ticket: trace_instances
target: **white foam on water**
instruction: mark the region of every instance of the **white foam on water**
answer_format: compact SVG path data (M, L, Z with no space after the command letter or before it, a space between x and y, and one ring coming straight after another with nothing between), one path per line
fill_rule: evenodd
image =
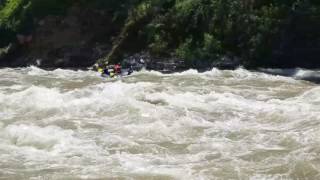
M31 66L26 69L28 75L33 75L33 76L37 75L41 76L42 75L48 75L49 73L49 71L44 70L35 66Z
M71 91L63 92L56 88L49 88L45 87L33 86L22 91L17 92L7 95L0 95L0 103L2 108L6 108L14 109L21 112L28 113L36 112L46 110L54 110L58 113L63 113L61 112L79 114L91 111L89 110L96 111L102 110L105 108L112 107L111 105L115 103L129 103L127 101L135 97L127 98L128 94L132 93L141 92L142 94L144 87L148 87L148 83L127 84L123 83L119 81L119 82L103 84L94 85L83 89L76 89Z
M152 71L143 71L126 78L111 81L98 77L96 72L64 70L47 71L34 67L23 69L1 69L0 73L7 79L13 79L12 84L0 88L0 178L16 179L22 176L36 179L44 176L55 179L76 178L91 178L102 179L106 178L149 179L155 178L164 179L278 179L282 177L289 179L318 179L320 171L319 155L320 149L320 90L317 85L292 78L249 71L241 68L234 71L224 71L215 69L211 71L200 73L194 70L171 74L163 74Z
M72 141L72 136L73 132L71 131L64 131L60 128L58 127L50 126L43 128L37 127L39 126L17 125L10 125L5 128L4 132L4 136L10 140L12 144L16 145L17 146L29 146L36 147L40 149L50 149L52 148L59 143L61 143L61 140L66 141L65 144L71 143L67 141Z
M309 103L312 103L316 105L320 105L320 87L317 87L313 88L307 91L302 93L298 98L297 96L297 101Z
M296 79L306 80L310 80L319 82L320 80L320 70L311 70L299 68L294 68L296 69L259 69L263 72L266 72L272 74L285 76L292 77Z

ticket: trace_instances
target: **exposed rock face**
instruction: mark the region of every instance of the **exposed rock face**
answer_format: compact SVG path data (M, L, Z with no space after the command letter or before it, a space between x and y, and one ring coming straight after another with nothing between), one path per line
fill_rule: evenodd
M155 70L160 71L165 73L169 73L174 72L183 71L187 69L189 69L188 68L183 60L177 58L159 59L155 58L155 59L150 60L147 65L147 69Z
M34 36L33 41L27 45L16 45L12 53L8 53L0 57L0 66L21 66L36 65L42 67L58 67L62 68L77 67L88 67L94 64L98 58L104 56L110 49L110 37L117 31L116 27L111 26L112 22L111 16L105 15L105 12L91 9L84 10L73 6L65 17L50 16L38 21L38 25L35 31L33 32Z
M211 66L211 67L215 67L219 69L226 70L233 70L239 67L240 65L240 59L236 58L238 57L226 56L224 56L218 60L217 61L212 63Z
M148 53L142 52L143 53L138 53L128 57L123 60L122 63L123 66L132 66L134 70L140 70L143 68L150 70L154 70L159 71L165 73L169 73L182 71L186 70L190 68L196 69L200 71L204 71L211 70L213 67L225 70L233 70L239 67L240 65L240 61L239 59L235 57L225 56L218 60L213 63L210 63L205 61L202 63L199 61L193 64L187 64L184 60L177 58L159 58L150 56Z
M48 67L52 66L57 67L73 67L78 68L91 66L95 61L95 58L100 54L93 49L89 47L82 47L78 48L72 47L69 48L65 47L67 48L62 48L53 50L48 53L48 58L45 60L38 60L39 66L42 67Z
M148 53L142 52L143 53L138 53L133 55L126 58L122 61L122 65L127 67L130 66L135 70L140 70L144 68L148 70L154 70L159 71L164 73L168 73L186 70L187 68L184 61L180 59L174 58L159 58L150 56Z
M84 9L76 6L69 9L67 15L63 17L49 16L40 20L34 20L38 24L36 29L33 33L33 39L31 43L26 45L18 45L18 43L13 43L7 47L0 49L0 67L13 67L34 65L45 68L84 68L92 66L98 59L112 63L116 63L121 61L124 54L142 51L148 49L143 46L143 42L136 42L138 31L149 22L152 18L149 13L136 20L130 21L122 29L123 25L117 25L111 20L112 15L107 12L93 9ZM306 14L293 14L291 19L288 20L287 26L273 49L273 53L270 59L262 60L256 60L259 64L251 68L263 67L282 68L304 67L302 68L320 68L320 25L319 16L314 17L310 17ZM177 58L152 57L146 53L138 53L126 58L122 63L132 66L136 70L143 68L165 72L172 72L181 71L191 68L197 69L201 71L209 70L215 67L221 69L236 69L242 62L237 58L230 55L226 55L217 60L197 61L188 62ZM308 22L304 22L307 18Z
M304 11L300 12L293 12L289 20L288 18L287 26L285 30L282 34L280 40L275 47L271 58L266 66L280 68L293 68L297 67L306 68L320 68L320 16L311 16L308 11Z

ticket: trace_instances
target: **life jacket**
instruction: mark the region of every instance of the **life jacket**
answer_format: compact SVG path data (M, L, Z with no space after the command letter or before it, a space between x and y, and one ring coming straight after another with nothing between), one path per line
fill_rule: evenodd
M107 70L109 74L107 74L111 77L114 77L115 76L115 72L114 69L107 69Z
M96 70L100 73L103 73L104 69L103 71L103 68L99 68Z

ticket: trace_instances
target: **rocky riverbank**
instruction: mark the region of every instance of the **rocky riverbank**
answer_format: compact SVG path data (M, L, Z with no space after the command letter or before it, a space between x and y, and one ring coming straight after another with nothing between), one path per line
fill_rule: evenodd
M172 72L181 71L191 68L203 71L216 67L220 69L234 69L240 66L253 69L262 68L320 68L320 35L318 30L320 26L319 16L317 12L317 4L307 3L283 3L280 10L268 4L262 5L252 4L251 10L243 12L239 10L226 11L224 15L239 13L239 19L225 19L224 23L229 23L231 29L223 30L227 24L222 24L211 19L206 19L198 14L193 14L193 9L206 6L202 1L179 3L168 0L161 3L152 3L144 2L140 3L119 2L114 6L123 10L109 8L109 3L104 7L90 6L86 3L71 3L61 14L57 15L44 11L44 15L40 17L36 16L36 11L32 8L28 11L20 8L21 13L33 12L33 16L26 21L29 28L19 31L14 28L10 31L14 36L8 44L4 43L5 38L3 32L5 25L10 23L11 16L4 18L6 8L11 7L10 3L0 10L0 36L1 40L0 57L0 67L23 67L32 65L44 68L88 68L97 62L124 63L131 61L135 66L140 67L142 63L145 68L164 72ZM203 9L204 12L209 13L211 18L224 18L209 9ZM214 0L209 0L208 4L224 7L224 4L216 5ZM238 27L239 22L248 23L245 28ZM267 8L271 14L262 14ZM198 15L195 20L187 17ZM13 10L18 12L19 7ZM246 19L251 16L255 19ZM98 5L101 1L95 1ZM127 6L130 10L123 8ZM243 8L248 5L243 4Z

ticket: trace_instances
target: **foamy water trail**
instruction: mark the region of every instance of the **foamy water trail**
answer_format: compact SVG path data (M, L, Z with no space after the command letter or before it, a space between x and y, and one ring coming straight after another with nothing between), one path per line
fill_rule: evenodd
M64 70L47 71L32 67L19 69L0 69L0 179L174 179L251 179L320 179L320 87L316 84L287 77L277 76L240 69L233 71L221 71L216 69L202 73L193 70L169 75L146 71L137 73L132 76L113 80L100 78L96 72Z
M261 72L265 72L270 74L279 75L285 76L292 77L299 80L306 80L318 83L320 83L320 70L311 70L299 68L295 68L293 69L260 69Z

